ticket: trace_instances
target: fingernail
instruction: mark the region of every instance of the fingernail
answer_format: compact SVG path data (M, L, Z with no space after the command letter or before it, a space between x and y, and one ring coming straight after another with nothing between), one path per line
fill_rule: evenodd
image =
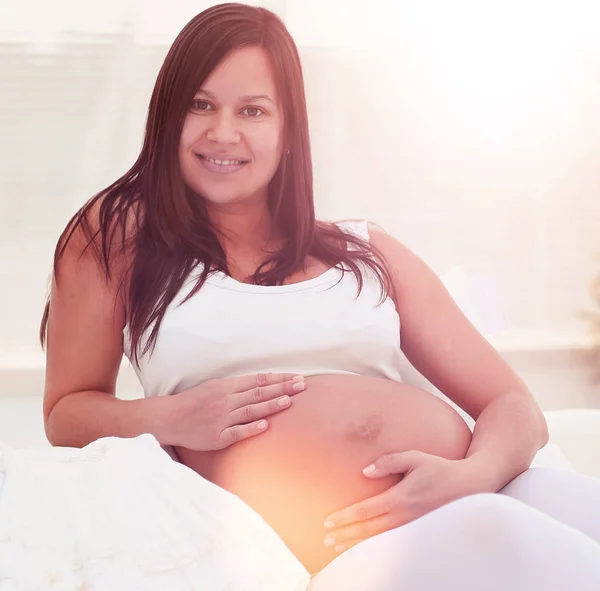
M377 467L373 464L370 465L363 469L363 473L366 475L368 475L374 472L376 468Z
M324 524L325 529L332 529L334 526L334 522L330 520L326 520Z
M281 398L277 401L278 406L283 407L287 406L290 402L290 400L289 396L285 396Z
M340 553L346 551L347 549L345 546L341 545L336 545L334 549L336 553Z
M324 539L324 544L326 547L330 547L334 545L335 544L335 540L333 538L329 537L328 537Z
M302 375L297 375L293 377L292 380L293 381L297 382L298 381L302 381L304 380L304 376Z
M263 420L262 420L257 423L258 430L259 429L265 429L267 426L267 421Z
M297 381L293 386L293 390L297 391L301 391L305 389L305 383L302 381Z

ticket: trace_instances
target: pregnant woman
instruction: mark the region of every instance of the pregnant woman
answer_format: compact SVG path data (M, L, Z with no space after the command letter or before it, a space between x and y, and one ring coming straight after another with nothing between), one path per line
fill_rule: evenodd
M296 589L297 583L315 590L470 589L591 589L600 587L600 486L595 479L528 470L535 453L549 440L543 415L523 383L464 317L433 272L421 260L381 228L365 221L327 222L315 219L308 126L302 72L297 50L282 21L265 9L226 3L204 11L186 25L168 53L152 93L143 148L131 170L88 202L69 223L57 245L51 294L42 325L42 340L47 334L47 374L44 407L46 431L51 444L71 449L68 458L134 463L138 451L142 470L119 469L124 488L133 487L156 511L156 522L177 538L184 528L199 543L220 545L226 567L210 589L226 588L232 571L256 568L241 589L250 589L261 572L275 589ZM402 383L401 354L476 421L474 433L451 407L432 395ZM132 360L146 398L128 402L115 397L116 379L123 352ZM231 512L241 519L237 529L198 519L198 511ZM264 560L300 569L293 585L264 569ZM119 533L136 541L157 535L149 512L146 529ZM216 576L214 547L197 577ZM138 440L153 436L155 466ZM202 580L188 576L188 588L202 588ZM234 542L247 533L256 545ZM165 508L175 514L169 531ZM178 589L172 579L161 588ZM533 508L498 491L526 500Z

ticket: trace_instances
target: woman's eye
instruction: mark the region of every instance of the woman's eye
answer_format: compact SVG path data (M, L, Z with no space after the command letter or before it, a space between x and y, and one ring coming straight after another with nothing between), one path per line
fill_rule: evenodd
M204 100L196 99L192 101L192 105L195 110L204 111L206 111L212 108L211 104Z
M243 111L246 115L252 118L257 117L263 114L263 110L257 107L246 107Z

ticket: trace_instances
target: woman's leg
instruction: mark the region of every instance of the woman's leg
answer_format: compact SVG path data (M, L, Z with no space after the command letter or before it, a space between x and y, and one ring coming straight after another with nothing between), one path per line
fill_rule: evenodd
M590 591L600 589L600 546L585 535L516 500L497 494L478 494L455 501L404 526L366 540L339 556L313 579L308 591L425 591L443 589L447 591L505 591L509 590Z
M575 472L564 471L541 467L531 468L518 476L505 487L500 492L523 502L570 526L575 528L589 536L600 544L600 479Z

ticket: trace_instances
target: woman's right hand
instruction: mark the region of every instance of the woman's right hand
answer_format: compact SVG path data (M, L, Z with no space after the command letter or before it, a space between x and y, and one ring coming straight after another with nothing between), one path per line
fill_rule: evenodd
M172 395L173 412L171 429L173 445L197 451L207 451L223 449L237 442L264 433L268 426L267 417L286 409L292 404L291 397L306 388L303 377L296 374L286 373L263 373L223 379L212 379L180 393Z

